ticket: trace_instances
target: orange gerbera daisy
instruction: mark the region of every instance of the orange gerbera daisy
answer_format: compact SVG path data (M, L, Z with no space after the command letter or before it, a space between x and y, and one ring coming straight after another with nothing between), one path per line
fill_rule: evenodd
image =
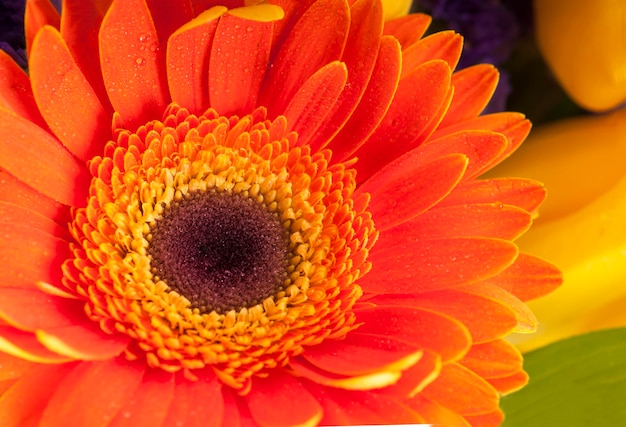
M383 24L381 0L278 0L247 7L241 1L181 0L65 0L61 19L46 0L32 0L27 3L26 23L30 78L7 55L0 52L0 147L2 227L0 301L0 426L289 426L293 425L432 422L448 425L496 425L502 420L498 397L525 384L521 355L503 339L509 332L533 330L535 320L522 301L547 293L560 283L560 272L546 262L518 252L513 240L526 230L545 193L540 184L522 179L478 180L478 176L510 154L523 140L531 126L520 113L478 116L494 90L498 72L487 64L452 73L461 51L462 37L449 31L422 38L430 18L414 14Z

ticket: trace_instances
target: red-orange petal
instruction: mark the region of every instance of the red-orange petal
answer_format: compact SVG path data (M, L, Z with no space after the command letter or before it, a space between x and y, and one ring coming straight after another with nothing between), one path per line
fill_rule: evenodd
M345 64L338 61L334 61L321 68L308 79L295 94L285 109L284 115L287 119L288 131L294 131L298 133L298 144L305 145L315 136L316 131L334 107L338 98L346 85L348 75L348 71Z
M110 121L111 111L102 105L96 93L78 67L59 32L48 25L40 31L33 42L29 67L34 96L41 113L53 132L70 152L85 162L103 151L104 144L110 139Z
M403 50L419 40L424 35L432 20L430 16L423 14L411 14L406 16L391 20L385 23L384 28L384 34L394 36L400 43Z
M47 196L62 203L73 206L78 206L85 203L87 192L87 184L90 179L85 166L63 148L61 144L52 136L31 122L8 111L0 109L0 132L3 136L3 142L0 146L0 166L26 184Z
M498 70L492 65L488 64L481 64L469 67L454 73L452 77L452 86L454 86L455 92L450 106L445 116L440 125L441 128L456 123L478 116L486 106L494 92L498 82L499 76Z
M437 426L471 427L467 420L456 412L445 407L426 398L421 394L417 394L416 396L406 401L405 404L420 414L430 423Z
M504 377L488 378L487 381L498 391L503 394L507 394L516 391L520 389L528 383L529 377L527 373L522 370L520 370L513 374Z
M221 386L216 377L212 375L200 377L198 381L190 381L181 375L176 378L173 396L166 418L162 425L165 426L175 426L179 424L191 427L218 427L221 425L223 416L223 400L221 390Z
M0 287L0 317L13 326L26 331L34 331L39 328L69 326L85 318L85 314L82 302L51 296L38 290L6 287Z
M333 150L334 160L339 161L344 161L354 153L362 145L378 126L386 114L394 96L399 82L401 65L401 57L400 44L393 38L388 36L382 38L378 52L375 65L364 93L357 107L350 117L348 121L329 144L329 148Z
M466 420L473 426L490 427L497 427L501 425L505 417L503 412L499 409L485 414L470 416L465 416Z
M65 0L63 4L63 12L61 17L60 32L63 39L67 45L77 65L102 104L110 116L112 109L106 91L103 80L100 65L98 34L105 10L109 5L98 4L103 1ZM105 0L104 3L110 3L110 0Z
M135 391L140 383L144 369L138 364L132 364L122 359L112 359L100 362L85 362L79 364L60 381L45 410L40 423L40 427L53 427L58 426L60 422L66 427L88 426L93 427L107 427Z
M126 127L133 129L152 119L160 119L169 99L165 63L165 42L158 39L154 23L144 0L114 1L103 19L99 35L99 45L102 73L109 98L116 112L121 115L121 119Z
M35 282L42 281L60 285L62 276L60 265L66 259L72 256L68 242L45 232L19 224L0 223L0 232L5 240L12 243L0 246L0 259L4 267L0 270L0 288L8 286L35 289Z
M445 197L460 181L466 169L468 161L467 157L461 154L451 154L423 164L420 153L411 152L389 164L362 184L357 190L359 194L367 192L371 195L370 210L378 229L382 231L401 223L410 220L434 205Z
M421 294L405 295L384 295L378 296L371 301L380 304L408 305L444 314L461 322L469 331L474 344L490 341L508 335L517 326L517 318L514 311L505 304L494 299L457 290L445 290ZM485 323L486 318L491 320Z
M38 31L46 25L49 25L58 29L60 26L60 15L50 0L27 0L26 4L24 20L25 34L27 51L30 53L30 49L33 41Z
M563 280L562 272L555 266L541 259L528 254L520 253L514 264L500 274L491 282L510 292L522 301L526 301L534 299L549 293L560 286Z
M357 317L357 323L363 323L358 329L358 333L368 334L386 337L399 341L408 343L419 348L439 355L443 361L456 360L460 359L471 346L470 336L467 330L461 323L454 319L438 313L408 306L378 306L354 310Z
M350 29L341 61L345 63L349 71L347 84L336 103L332 112L328 114L324 122L317 131L310 143L313 152L325 146L328 141L336 134L349 118L356 108L370 80L376 61L383 28L383 17L382 4L376 0L362 0L353 3L350 10L351 18Z
M9 174L0 168L0 185L3 190L0 194L0 201L18 206L35 212L42 216L53 220L60 224L65 225L70 221L69 208L33 189Z
M62 363L71 361L70 358L52 352L46 348L38 341L33 333L23 331L11 326L0 324L0 351L19 357L32 362L41 363Z
M35 364L22 358L18 357L2 352L0 352L0 367L3 367L0 371L0 382L19 378L36 366Z
M475 283L464 287L463 290L470 293L487 296L503 303L511 308L515 313L518 320L518 324L516 328L516 332L535 332L538 323L537 319L528 306L521 301L516 297L495 284L484 281L485 282Z
M542 184L533 180L518 178L495 178L497 179L476 180L461 183L438 204L438 206L450 206L471 203L499 203L517 206L533 214L545 198L546 194L546 190Z
M34 368L17 381L12 388L6 391L0 400L0 424L4 427L40 427L38 422L42 412L47 405L58 384L73 368L75 364L65 364L61 365L40 365Z
M283 371L273 372L268 378L255 378L251 391L245 398L254 421L263 427L313 426L317 425L322 417L322 408L300 381Z
M479 344L473 345L470 350L459 363L486 379L506 376L515 374L522 369L523 357L517 348L508 342L502 339Z
M512 264L517 255L517 247L509 241L497 239L479 238L455 238L449 239L420 240L379 251L375 246L370 253L370 258L374 268L359 282L366 292L398 294L435 291L477 282L494 276Z
M273 22L263 22L246 19L226 14L220 19L211 48L208 79L209 79L209 94L211 107L224 116L237 115L242 116L250 113L257 105L258 96L265 76L270 54Z
M25 72L16 64L8 54L0 49L0 107L27 119L41 127L45 127L46 125L35 103L29 79Z
M209 91L208 87L209 57L208 53L216 31L219 17L227 11L225 7L215 7L206 11L175 32L169 39L167 45L167 76L170 93L173 101L185 107L193 114L202 114L209 105Z
M382 166L418 145L435 127L445 112L446 103L449 98L451 71L447 63L442 60L432 60L421 65L408 75L400 80L394 99L385 116L375 131L361 148L354 155L360 159L356 166L361 180L365 179L370 176ZM415 97L416 92L421 95Z
M392 395L405 400L409 397L413 397L434 380L438 375L442 365L441 358L438 354L428 351L424 351L419 361L401 373L403 374L396 383L379 391L382 394Z
M301 356L309 362L319 368L340 375L363 375L380 371L396 371L407 368L418 360L419 350L416 345L401 341L396 338L368 334L358 331L349 333L342 341L327 340L319 345L307 349Z
M452 133L436 139L431 139L420 147L418 149L422 156L434 157L454 153L460 153L466 155L469 160L468 168L462 180L469 180L475 178L483 172L507 149L508 142L504 134L482 130L469 130L462 132Z
M425 397L442 405L462 415L478 415L491 412L498 407L499 399L497 392L489 383L468 369L456 363L451 363L443 366L437 380L428 385L422 392Z
M130 341L130 337L126 335L111 335L104 333L97 323L86 320L85 323L59 327L41 329L36 332L37 339L46 347L52 351L75 359L90 360L106 360L117 356L125 350Z
M191 0L146 0L148 7L151 12L151 16L155 26L159 40L163 42L167 40L179 27L188 22L194 17L194 12Z
M320 423L322 425L364 425L377 424L386 425L391 423L396 424L422 423L427 421L418 414L410 409L400 401L393 397L366 391L348 391L335 389L328 387L321 387L307 382L306 387L323 407L324 415Z
M117 415L109 425L108 427L131 427L144 426L157 427L164 426L164 421L174 394L174 375L158 369L148 369L145 372L141 382L134 393L127 398Z
M408 221L389 229L380 235L376 245L380 250L395 245L400 242L428 238L473 237L477 236L510 240L514 240L531 226L531 217L529 213L518 207L496 203L476 203L444 207L437 206Z
M403 78L412 72L423 63L435 59L440 59L445 61L452 71L456 67L462 50L463 42L463 38L458 34L453 31L441 31L428 36L418 41L406 49L402 53L402 76Z
M0 217L7 223L11 223L25 226L29 228L34 228L59 238L66 240L70 240L71 236L66 227L62 226L49 217L39 213L26 207L0 200ZM2 191L10 191L2 184Z
M260 96L260 104L266 106L270 118L282 114L293 96L309 77L322 67L331 62L340 59L346 40L350 23L349 6L345 0L319 0L312 5L302 16L295 27L284 41L279 52L273 61Z

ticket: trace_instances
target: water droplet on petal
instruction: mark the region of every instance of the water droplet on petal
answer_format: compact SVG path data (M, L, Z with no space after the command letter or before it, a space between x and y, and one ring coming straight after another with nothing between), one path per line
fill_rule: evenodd
M136 61L137 65L143 65L147 62L146 61L144 58L140 57L139 57L135 59L137 60Z

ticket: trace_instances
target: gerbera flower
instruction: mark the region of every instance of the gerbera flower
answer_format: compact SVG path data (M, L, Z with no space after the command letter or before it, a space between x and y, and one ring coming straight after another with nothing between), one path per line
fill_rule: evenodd
M530 126L521 114L507 113L478 117L496 85L497 70L487 65L452 73L461 51L461 37L449 31L420 39L430 20L422 14L383 23L380 0L281 1L247 7L234 0L217 7L210 1L146 2L142 0L65 1L60 22L48 2L29 1L26 16L30 77L5 55L0 53L0 110L3 230L0 308L1 426L53 425L130 426L285 425L440 422L449 425L497 425L502 418L497 397L525 384L521 355L503 339L509 332L533 330L536 321L522 301L547 293L560 282L559 272L547 262L519 253L512 240L525 231L545 192L539 183L522 179L477 180L477 176L510 154L524 140Z

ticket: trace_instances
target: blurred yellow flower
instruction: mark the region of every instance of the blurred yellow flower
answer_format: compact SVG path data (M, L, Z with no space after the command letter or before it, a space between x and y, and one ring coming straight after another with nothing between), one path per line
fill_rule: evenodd
M382 0L383 6L383 10L384 20L386 21L406 15L409 11L413 0Z
M605 111L613 108L626 101L626 45L625 41L626 21L626 3L622 0L600 0L596 1L580 0L535 0L536 27L538 44L546 60L559 81L570 97L582 107L592 111Z
M536 334L517 336L517 343L524 352L563 338L587 331L626 324L626 188L626 169L623 162L626 157L626 108L603 116L575 118L537 128L532 132L526 144L510 159L492 172L489 176L527 176L543 182L549 190L549 195L530 231L517 241L520 249L551 260L563 270L564 285L548 296L528 304L541 322Z

